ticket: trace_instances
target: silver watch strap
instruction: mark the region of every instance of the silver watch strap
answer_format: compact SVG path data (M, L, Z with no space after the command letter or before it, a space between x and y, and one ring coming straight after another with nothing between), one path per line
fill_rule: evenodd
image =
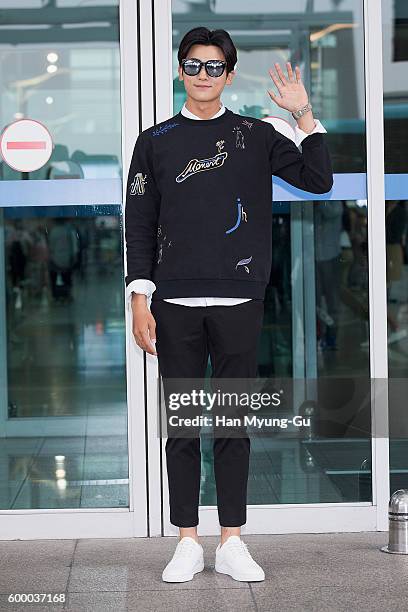
M309 103L308 102L305 106L298 110L292 113L292 116L296 119L300 118L301 117L307 112L312 109L312 105Z

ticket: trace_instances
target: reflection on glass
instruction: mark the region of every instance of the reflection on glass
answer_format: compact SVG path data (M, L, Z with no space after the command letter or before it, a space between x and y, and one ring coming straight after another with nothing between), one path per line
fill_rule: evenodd
M323 375L340 376L345 373L368 377L368 284L367 207L365 202L339 201L314 203L315 222L317 329L318 350L320 351L319 372ZM349 362L352 350L353 361Z
M0 180L63 178L95 178L91 168L97 164L102 170L98 177L105 178L113 176L107 160L117 167L121 165L120 86L120 65L118 23L118 0L110 0L93 5L76 0L49 4L39 7L41 3L31 0L18 8L38 9L43 27L38 27L38 22L27 24L27 16L12 5L2 7L4 19L10 28L3 26L0 44L0 69L1 129L18 119L27 118L41 122L50 132L54 145L51 157L46 165L34 172L20 173L3 162L0 166ZM59 8L69 11L60 15Z
M363 63L364 57L363 0L348 0L335 9L332 0L309 2L305 0L288 0L284 5L284 11L266 0L257 0L253 2L220 0L213 4L203 0L194 1L193 6L179 0L172 0L173 26L173 112L179 112L185 100L184 82L179 81L177 71L177 50L183 36L190 29L204 24L211 29L223 28L229 32L238 50L236 73L232 85L225 88L222 95L223 103L234 112L261 118L272 115L287 120L291 125L295 123L290 113L274 104L267 93L268 89L276 90L267 70L277 61L283 68L287 60L300 66L302 78L312 103L314 116L320 120L328 132L326 136L336 173L366 172L365 120ZM194 14L199 10L199 18Z
M4 265L2 275L6 298L6 309L1 320L2 337L7 337L6 359L3 364L7 385L7 409L3 411L2 426L7 432L14 421L13 431L29 437L22 442L9 436L0 443L4 473L0 477L4 495L0 495L0 508L42 507L71 507L127 505L127 444L124 328L121 212L119 207L105 207L104 211L84 206L79 207L3 209L0 229L4 239ZM55 464L57 456L63 456L64 467L57 468ZM7 467L11 481L11 489L6 487Z
M272 243L273 257L270 281L265 294L265 315L258 360L258 372L261 377L287 377L310 379L324 377L369 377L368 314L367 204L356 187L356 198L348 200L289 202L273 202ZM286 60L299 65L315 116L325 127L335 173L345 173L352 190L354 183L353 173L366 173L365 133L363 1L357 0L335 3L330 0L287 0L284 12L266 0L252 2L221 0L214 4L203 0L188 4L173 0L173 113L179 112L185 100L185 89L177 74L177 49L186 31L203 24L210 29L222 28L229 32L238 50L238 61L233 82L222 94L222 102L234 112L259 118L279 117L295 125L292 115L274 104L266 90L275 88L267 70L277 61L284 68ZM369 429L359 436L351 433L351 426L329 430L321 423L313 438L285 439L284 433L277 438L258 438L253 432L248 498L249 504L371 501L371 442ZM203 472L201 494L201 504L216 504L215 485L213 480L211 447L203 440ZM354 412L350 417L351 424L360 407L355 399ZM293 405L286 416L294 416L296 409ZM311 393L311 401L318 401Z
M389 351L397 343L407 337L408 333L406 324L407 302L401 291L404 274L404 267L407 263L406 240L408 216L407 211L407 201L401 200L387 200L385 211L386 239L386 262L387 296L388 307L387 312L388 332L388 341ZM391 356L395 376L402 376L406 370L398 365L398 361L394 361Z
M406 152L408 117L408 107L407 102L408 80L405 67L408 60L407 32L408 4L405 0L382 0L383 65L383 80L384 96L383 100L384 112L384 142L385 156L384 161L386 173L408 173L408 160ZM406 174L402 179L401 187L405 185L405 199L407 198L406 179Z
M408 206L408 157L406 153L408 141L408 80L405 68L408 57L407 32L408 6L404 0L382 0L382 6L384 114L384 163L388 181L394 199L390 199L386 191L385 213L386 235L387 312L388 334L388 371L391 385L395 384L392 379L406 379L408 370L408 245L407 237ZM390 495L399 488L408 488L408 442L403 433L407 426L406 411L399 409L398 403L390 388L389 399L390 442Z

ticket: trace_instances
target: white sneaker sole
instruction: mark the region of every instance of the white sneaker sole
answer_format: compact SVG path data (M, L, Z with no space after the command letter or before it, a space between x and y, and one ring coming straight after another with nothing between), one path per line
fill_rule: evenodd
M238 581L250 582L255 581L262 581L266 578L264 574L260 574L256 576L248 574L247 575L243 574L238 574L234 573L228 565L224 563L219 563L215 562L215 570L219 573L226 574L230 576L234 579Z
M198 561L191 572L187 574L181 575L175 575L171 576L171 575L164 577L162 574L162 580L165 582L184 582L189 581L193 579L195 574L203 571L204 567L204 561Z

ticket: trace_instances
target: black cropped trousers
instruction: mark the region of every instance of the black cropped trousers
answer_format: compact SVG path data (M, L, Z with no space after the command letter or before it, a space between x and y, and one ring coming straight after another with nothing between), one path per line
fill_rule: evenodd
M257 373L257 349L262 327L264 311L264 300L252 300L235 305L197 306L186 306L160 300L152 301L151 310L156 322L156 348L160 374L163 378L164 397L168 416L168 392L166 388L166 379L199 378L204 379L209 357L212 371L211 378L255 378ZM239 437L214 437L213 446L215 479L219 522L222 527L242 526L246 521L246 506L250 448L250 439L246 434ZM199 432L193 437L181 437L169 434L166 443L166 454L170 507L170 520L173 525L180 527L198 526L198 517L201 467L201 450Z

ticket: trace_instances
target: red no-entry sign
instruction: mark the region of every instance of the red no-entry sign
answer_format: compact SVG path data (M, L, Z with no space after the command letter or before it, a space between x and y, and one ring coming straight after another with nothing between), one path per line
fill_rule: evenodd
M13 169L22 172L29 172L37 170L46 164L52 154L53 146L52 138L50 133L44 125L38 121L30 119L20 119L8 125L3 131L0 137L0 152L5 162Z

